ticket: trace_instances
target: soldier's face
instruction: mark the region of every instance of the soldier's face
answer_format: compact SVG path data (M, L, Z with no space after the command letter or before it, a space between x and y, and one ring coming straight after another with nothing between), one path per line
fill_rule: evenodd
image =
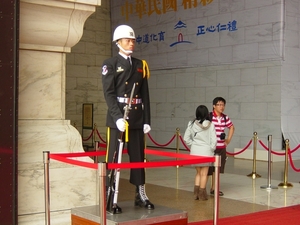
M119 44L123 49L127 51L131 51L133 52L135 44L135 39L125 38L119 40ZM122 53L126 54L125 52Z

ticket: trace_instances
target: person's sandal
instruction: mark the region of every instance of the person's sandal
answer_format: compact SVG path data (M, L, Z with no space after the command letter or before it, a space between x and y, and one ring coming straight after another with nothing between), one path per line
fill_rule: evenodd
M219 196L223 196L225 194L221 191L219 191ZM210 190L210 194L214 196L214 190Z

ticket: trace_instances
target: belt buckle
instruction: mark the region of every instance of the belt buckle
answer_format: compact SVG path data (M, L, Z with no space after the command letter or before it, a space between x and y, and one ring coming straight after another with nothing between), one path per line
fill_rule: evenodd
M130 98L121 98L120 96L119 101L119 102L129 104L130 102ZM137 104L141 103L141 99L136 98L132 98L131 103L132 104Z

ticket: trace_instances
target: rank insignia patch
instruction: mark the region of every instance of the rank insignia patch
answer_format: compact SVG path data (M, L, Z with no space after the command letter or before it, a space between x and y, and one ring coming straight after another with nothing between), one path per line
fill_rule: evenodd
M106 75L108 72L107 66L105 64L102 68L102 75Z

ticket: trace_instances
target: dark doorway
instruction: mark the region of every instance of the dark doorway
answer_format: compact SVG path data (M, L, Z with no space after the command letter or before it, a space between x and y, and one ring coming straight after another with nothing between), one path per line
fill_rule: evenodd
M18 225L17 196L17 148L18 132L17 128L18 122L18 57L19 25L19 0L8 1L4 0L0 2L0 28L1 32L0 51L0 172L1 176L0 187L0 220L1 225Z

